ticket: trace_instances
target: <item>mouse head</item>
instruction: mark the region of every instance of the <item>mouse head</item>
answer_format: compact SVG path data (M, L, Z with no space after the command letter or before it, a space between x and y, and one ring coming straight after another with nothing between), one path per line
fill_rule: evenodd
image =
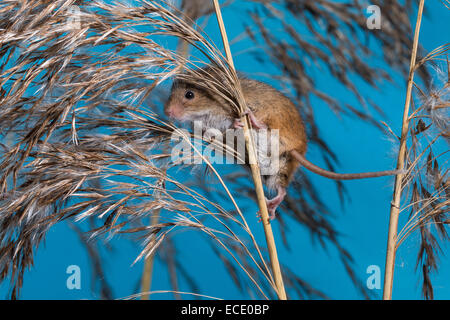
M173 119L184 122L189 121L189 122L200 121L207 127L220 128L224 128L230 125L233 120L237 117L235 108L232 107L230 101L234 100L227 91L227 75L217 66L210 65L205 67L190 70L186 69L184 73L178 75L175 79L172 87L170 96L165 106L165 113Z
M219 113L224 113L224 106L218 98L209 93L205 90L195 85L182 80L176 79L173 83L169 99L168 100L164 107L166 115L179 121L190 121L201 120L206 117Z
M179 80L175 80L172 86L169 98L164 107L164 111L170 118L175 119L181 121L192 121L195 116L202 107L203 93L197 88L183 81Z

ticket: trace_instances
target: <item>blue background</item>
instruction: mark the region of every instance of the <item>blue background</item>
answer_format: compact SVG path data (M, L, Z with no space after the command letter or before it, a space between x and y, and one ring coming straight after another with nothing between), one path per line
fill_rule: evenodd
M334 182L318 176L310 175L325 202L336 214L333 223L341 233L341 243L354 256L357 275L365 282L368 276L365 269L371 265L379 266L383 276L389 210L392 193L393 178L344 182L351 198L342 209ZM77 236L67 224L62 223L50 230L45 241L36 252L35 267L26 273L21 298L26 299L98 299L91 292L91 270L87 254ZM348 118L338 119L322 101L313 98L313 106L322 137L338 155L340 161L339 172L353 172L391 168L395 166L397 147L386 135L363 122ZM289 265L297 274L333 299L362 299L351 282L334 249L326 251L312 242L308 231L302 226L292 223L288 237L291 247L290 252L282 247L276 220L274 230L279 249L280 260ZM191 272L200 285L199 293L226 299L249 298L240 293L233 284L225 269L196 232L187 231L174 235L178 243L183 243L179 258ZM115 250L104 256L105 275L112 286L114 298L126 297L136 292L143 266L142 262L131 266L140 250L139 246L126 239L117 238L112 241ZM397 299L421 299L419 273L415 271L416 256L420 238L416 232L399 249L396 262L393 297ZM370 96L386 113L387 119L376 118L388 122L395 133L399 133L405 96L405 80L398 74L392 74L395 83L383 83L376 91L357 79L355 83L363 96ZM422 22L420 41L427 52L449 41L450 13L439 1L427 1L428 16ZM440 262L440 272L432 278L436 299L450 299L449 277L450 273L450 259L444 256ZM230 40L242 32L242 23L246 18L243 10L237 16L232 9L224 9L224 17ZM317 69L315 79L322 87L327 86L327 93L342 101L349 101L349 94L334 81L322 76ZM66 268L70 265L79 265L82 272L82 290L68 290L66 286ZM152 290L170 290L168 276L160 261L156 259ZM244 54L235 56L236 68L256 77L262 67ZM211 16L206 32L220 45L220 40L215 18ZM252 216L248 218L260 244L264 243L262 228ZM250 40L244 40L231 47L234 54L246 49L251 45ZM322 166L319 153L313 147L308 153L308 158ZM0 296L7 297L8 283L0 284ZM173 294L154 294L155 299L173 299ZM180 280L180 291L189 291L186 283ZM382 289L375 289L375 296L381 297ZM249 203L249 207L257 211L256 204ZM401 219L400 227L406 221ZM271 72L266 67L263 72ZM375 30L367 32L383 32Z

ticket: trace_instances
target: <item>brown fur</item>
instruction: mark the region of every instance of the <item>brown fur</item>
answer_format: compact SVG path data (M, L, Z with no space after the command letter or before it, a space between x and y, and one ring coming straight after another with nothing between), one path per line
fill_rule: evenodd
M277 196L267 202L269 212L272 220L275 216L275 210L281 202L286 194L285 190L289 184L295 172L300 165L318 174L331 179L343 180L369 178L399 174L396 170L351 174L341 174L328 171L318 167L307 160L304 156L307 148L307 139L304 124L299 113L291 100L270 85L257 81L244 78L240 78L240 85L247 105L251 112L250 117L256 126L265 127L270 130L279 129L279 141L278 168L274 164L272 159L264 164L266 168L278 169L275 174L263 176L264 183L271 190L277 190ZM182 121L202 121L204 128L214 128L222 131L234 127L237 114L232 108L226 92L202 89L207 86L202 84L205 78L199 77L198 83L192 84L185 81L177 80L173 84L171 95L165 107L166 113L170 116ZM191 99L187 99L185 95L190 90L195 96ZM206 68L199 71L205 75L210 70Z
M307 139L303 121L295 106L290 99L274 88L264 83L254 80L242 79L241 84L245 100L257 119L261 121L270 129L278 129L280 138L280 170L278 176L278 183L283 187L287 187L300 163L291 155L291 151L295 150L301 154L305 154L307 147Z
M371 178L398 174L399 170L392 170L372 172L343 174L329 171L316 166L305 158L307 146L307 139L304 125L300 115L291 100L270 85L257 81L244 78L240 78L241 87L247 104L257 120L263 123L270 129L278 129L280 138L280 168L275 186L272 182L269 187L279 186L286 187L300 164L309 170L330 179L343 180ZM178 109L184 115L175 115L180 120L204 120L208 127L224 130L232 127L233 121L236 116L225 99L195 85L182 81L177 80L174 84L170 98L165 108L166 112L172 109ZM186 90L192 90L196 96L194 100L190 101L183 99Z
M278 129L280 140L280 169L274 181L268 187L272 189L277 186L287 187L300 163L291 155L291 151L295 150L301 154L306 153L307 141L304 124L295 106L290 99L274 88L265 83L240 77L241 87L246 103L257 119L262 122L270 129ZM188 121L201 120L207 123L207 127L212 127L222 130L230 128L237 115L221 96L212 94L198 86L177 79L173 84L171 95L165 107L166 113L172 112L172 116L182 121ZM195 99L189 100L184 97L186 90L192 91L195 95Z

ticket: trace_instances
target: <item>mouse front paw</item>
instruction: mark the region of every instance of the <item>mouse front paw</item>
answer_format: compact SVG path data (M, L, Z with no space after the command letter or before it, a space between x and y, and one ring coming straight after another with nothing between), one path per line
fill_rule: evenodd
M242 121L241 118L235 118L233 124L233 128L236 129L241 129L245 126L244 125Z
M269 216L269 220L271 221L276 219L276 212L277 211L268 209ZM262 220L261 214L259 210L257 213L258 222L261 222Z

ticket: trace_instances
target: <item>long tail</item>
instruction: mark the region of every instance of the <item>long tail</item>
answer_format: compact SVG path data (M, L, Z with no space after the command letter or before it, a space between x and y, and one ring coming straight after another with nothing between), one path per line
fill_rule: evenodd
M302 165L309 170L317 174L331 179L338 180L348 180L370 178L374 178L378 177L394 175L399 174L402 170L391 170L374 172L356 173L350 173L342 174L329 171L321 168L315 165L309 161L302 155L294 149L291 153L293 157L297 159L300 163Z

